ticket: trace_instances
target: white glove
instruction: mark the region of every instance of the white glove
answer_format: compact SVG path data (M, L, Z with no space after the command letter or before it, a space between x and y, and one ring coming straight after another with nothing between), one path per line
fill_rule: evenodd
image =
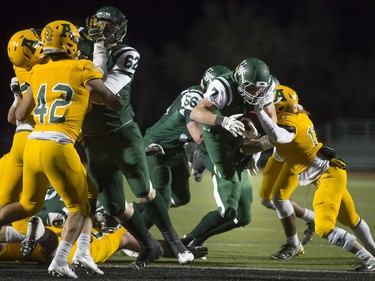
M229 117L224 117L223 121L221 125L224 129L228 130L234 137L241 136L243 136L245 129L244 124L240 121L238 120L236 120L244 114L235 114Z
M14 96L14 101L12 105L12 107L17 108L20 103L22 99L21 91L20 88L19 83L17 77L12 77L14 78L11 78L10 88Z
M93 57L93 61L95 65L96 65L102 69L104 76L107 72L107 64L108 60L107 51L104 45L104 41L99 41L95 43L94 44Z
M258 153L253 154L247 165L249 171L251 176L256 176L259 170L257 164L258 161L260 157L261 153L262 152L258 152Z
M160 144L155 143L151 143L145 148L145 152L147 156L150 155L165 155L165 152L163 148Z
M11 77L10 88L11 90L14 95L21 95L20 87L17 77L13 77L12 79Z

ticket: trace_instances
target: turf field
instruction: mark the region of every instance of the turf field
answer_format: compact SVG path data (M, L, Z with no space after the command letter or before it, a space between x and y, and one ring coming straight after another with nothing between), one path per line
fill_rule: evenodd
M315 236L312 241L305 246L305 254L288 261L277 261L268 259L269 255L274 254L285 241L281 225L274 211L269 210L260 205L258 193L261 179L261 175L251 178L253 190L252 222L247 226L210 238L205 245L209 250L206 261L199 259L187 266L179 266L177 262L171 259L162 258L152 264L141 272L130 269L127 265L134 259L116 253L106 264L100 265L104 272L104 276L94 276L95 280L114 280L118 279L133 280L259 280L375 280L375 273L358 273L352 272L357 263L356 257L338 247L331 245L326 241ZM201 183L191 182L191 190L192 198L189 205L178 208L171 209L170 213L175 227L180 236L190 231L205 213L216 208L213 199L211 182L208 174L205 174ZM363 173L350 174L349 175L349 189L354 199L358 212L366 221L375 234L375 221L374 217L375 205L372 201L375 197L375 174ZM0 263L0 280L50 280L45 268L37 264ZM297 188L293 198L302 205L310 208L315 187ZM298 231L301 239L306 224L298 219ZM80 279L90 279L94 278L78 272ZM156 229L152 229L152 233L158 238L162 237ZM127 195L132 193L126 188Z
M252 220L249 225L211 238L205 244L209 250L206 260L199 260L193 263L197 266L207 266L261 268L306 270L337 270L345 271L352 270L356 263L356 257L340 248L330 244L325 240L314 236L313 240L305 246L305 254L288 261L277 261L267 258L272 254L278 251L280 246L285 242L283 230L275 212L264 207L259 202L259 189L261 181L261 175L250 178L253 188ZM191 179L191 201L188 205L171 209L170 213L175 227L179 235L182 236L193 228L205 213L216 208L212 193L212 186L209 174L205 174L201 183L196 183ZM357 211L361 217L365 219L375 235L375 220L373 215L375 211L375 174L365 173L349 173L348 180L348 187L353 197ZM307 187L299 187L292 198L301 205L311 208L315 187L312 185ZM298 232L301 239L306 226L304 221L297 219ZM152 230L156 237L162 238L156 229Z

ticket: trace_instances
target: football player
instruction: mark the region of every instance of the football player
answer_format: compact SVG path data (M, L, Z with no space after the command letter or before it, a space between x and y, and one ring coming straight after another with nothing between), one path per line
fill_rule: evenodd
M168 108L162 117L151 127L147 129L144 138L146 147L147 159L151 182L163 197L168 208L172 206L176 207L187 204L190 200L189 181L190 174L188 161L184 147L187 142L193 142L197 144L201 144L203 140L198 123L190 119L190 112L203 97L203 94L210 82L217 77L225 73L230 71L226 66L215 65L207 69L204 74L199 85L193 86L183 90ZM148 220L150 225L152 222Z
M118 220L139 242L143 249L133 265L135 269L141 269L154 260L163 255L163 250L155 238L151 236L138 211L126 202L123 186L125 176L133 192L144 205L144 210L161 232L165 240L173 251L180 264L188 264L194 260L194 256L181 242L171 222L166 205L161 195L150 184L144 142L138 125L134 119L134 114L130 101L132 81L139 63L140 55L136 49L121 43L127 32L127 20L123 12L114 7L108 6L101 8L92 16L87 19L87 28L89 36L94 43L93 60L105 73L103 80L106 86L113 94L121 97L125 104L124 108L117 113L100 104L94 104L90 112L86 115L83 127L84 145L88 161L87 168L90 175L104 197L102 202L107 212Z
M77 60L79 35L77 28L69 22L60 20L49 23L42 31L43 51L49 58L48 63L35 65L30 71L29 86L22 102L16 111L16 120L25 121L32 112L36 124L27 141L23 157L24 162L23 177L23 191L20 202L8 204L0 210L0 226L19 219L34 215L42 208L46 191L50 182L63 199L69 211L68 217L62 232L62 238L47 272L53 275L78 278L70 267L67 257L74 243L82 230L85 219L89 215L88 188L85 169L82 164L79 156L74 147L75 142L80 133L83 119L90 106L90 98L94 99L103 103L113 110L120 110L123 106L122 100L110 93L101 79L104 75L90 60Z
M194 153L193 158L193 166L199 170L205 167L211 173L214 189L214 196L218 209L207 213L194 228L194 229L182 237L183 243L190 247L202 246L205 241L211 237L231 230L238 227L243 227L249 224L251 220L251 207L253 200L252 186L249 179L250 170L249 172L248 163L252 161L252 155L248 156L245 155L238 150L235 156L234 161L236 172L235 172L239 179L239 183L241 192L238 205L237 214L233 220L229 220L223 219L225 207L224 209L222 198L228 188L227 182L223 178L216 175L214 165L207 153L205 147L201 145Z
M201 130L208 153L215 166L215 174L223 179L227 187L220 192L221 201L219 213L223 215L226 220L231 220L236 219L239 200L241 195L240 180L236 171L234 158L242 143L245 130L244 125L238 118L249 111L253 109L254 105L260 103L265 104L264 109L276 122L276 116L273 102L273 92L275 85L270 74L268 67L264 62L256 58L249 58L240 63L235 70L223 75L212 81L207 90L203 98L191 112L191 119L201 123Z
M15 120L15 112L21 102L23 96L25 95L28 85L26 81L32 67L37 64L44 63L46 59L43 52L41 39L35 29L27 29L19 31L12 35L8 43L7 52L16 76L11 79L10 87L14 98L14 102L10 107L8 113L8 121L16 126L16 128L11 149L9 153L2 157L1 162L1 168L0 183L2 188L0 190L0 208L6 205L14 202L18 202L22 189L23 159L24 148L29 135L33 129L35 123L32 116L21 122ZM19 241L25 238L28 218L11 223L13 227L2 227L0 232L3 232L4 241L10 242Z
M278 121L276 125L263 110L261 106L256 106L255 110L263 128L271 141L275 145L278 154L285 159L284 165L288 165L287 169L296 174L300 185L304 186L312 183L317 187L313 201L313 206L315 214L315 231L318 236L327 239L331 244L339 246L357 256L363 265L356 267L356 271L375 271L375 257L357 242L355 237L343 229L336 226L336 220L340 219L347 223L353 218L359 226L361 221L354 211L354 203L348 199L347 182L346 163L337 157L334 150L325 146L318 140L311 120L308 113L298 102L298 97L295 91L285 86L278 86L275 93L278 99L275 103ZM284 203L288 200L283 200L282 193L288 194L290 190L275 190L273 201L281 218L289 218L293 208ZM292 252L300 251L300 247L292 248Z

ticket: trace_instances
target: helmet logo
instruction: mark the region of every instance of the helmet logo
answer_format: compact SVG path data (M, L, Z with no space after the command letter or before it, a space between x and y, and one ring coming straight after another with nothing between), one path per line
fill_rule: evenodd
M50 26L46 26L45 35L45 39L47 43L51 43L52 41L53 30L52 29Z
M215 77L213 74L213 69L211 68L208 70L207 70L203 79L208 83L209 83L216 78Z
M23 38L22 45L22 47L25 47L29 49L32 54L35 54L36 50L37 49L33 46L37 46L38 45L38 41L32 40L26 39L28 38Z
M62 29L62 33L61 31L60 37L71 37L72 30L71 29L69 24L61 24L63 28ZM67 32L68 34L68 35L66 34Z
M246 63L245 61L244 63L240 64L237 71L238 75L242 77L244 76L246 72L246 67L245 69Z
M274 104L276 104L283 101L287 101L287 100L283 92L283 89L276 89L275 91L274 102L273 100Z

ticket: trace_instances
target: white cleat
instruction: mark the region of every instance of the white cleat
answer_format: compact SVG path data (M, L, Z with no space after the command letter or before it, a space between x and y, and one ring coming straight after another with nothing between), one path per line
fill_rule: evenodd
M375 259L372 257L366 257L361 260L362 265L356 268L355 267L355 271L360 272L374 272L375 270Z
M184 265L188 264L193 261L194 261L194 256L190 251L186 250L185 252L181 253L179 253L177 258L179 263L179 264Z
M91 255L85 255L78 254L80 255L75 255L72 260L72 265L73 263L74 268L78 269L79 268L83 268L87 273L92 274L98 274L103 275L104 273L103 271L99 269L97 265L95 263Z
M78 278L70 264L66 263L66 264L62 266L57 264L58 263L54 260L53 260L48 268L48 273L51 275L55 277L66 277L76 279Z

